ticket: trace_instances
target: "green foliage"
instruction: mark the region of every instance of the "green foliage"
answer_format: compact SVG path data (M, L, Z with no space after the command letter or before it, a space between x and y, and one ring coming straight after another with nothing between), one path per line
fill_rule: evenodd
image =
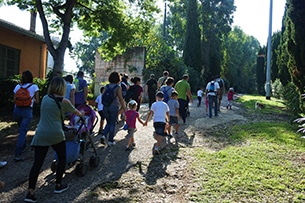
M284 97L283 92L284 94L284 87L281 82L280 79L276 79L272 84L272 94L275 98L279 99L283 99Z
M252 94L256 92L256 68L257 52L260 47L259 42L254 38L245 34L239 27L234 27L234 28L223 41L223 54L224 58L222 64L222 76L229 82L229 86L234 88L236 92Z
M288 83L285 87L284 85L283 97L285 101L285 104L288 110L291 114L291 118L292 120L296 119L301 111L301 97L298 91L297 92L297 87L292 83Z

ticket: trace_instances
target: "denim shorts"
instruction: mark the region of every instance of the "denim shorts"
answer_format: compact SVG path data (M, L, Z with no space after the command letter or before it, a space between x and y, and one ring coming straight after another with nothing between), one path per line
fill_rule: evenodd
M155 130L155 132L157 135L164 136L164 132L166 124L167 123L161 122L154 122L154 125L153 123Z
M170 116L170 120L169 124L171 125L175 125L178 124L178 117L176 116Z

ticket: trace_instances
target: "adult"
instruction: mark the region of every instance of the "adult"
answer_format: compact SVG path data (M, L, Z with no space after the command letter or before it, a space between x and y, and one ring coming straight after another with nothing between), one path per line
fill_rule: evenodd
M136 111L139 111L140 106L142 102L142 99L143 89L140 85L141 83L141 79L138 77L134 77L132 78L131 79L132 84L133 83L128 90L127 95L125 99L125 101L131 99L136 101L138 105ZM129 97L131 98L126 98Z
M75 80L74 79L75 91L75 105L76 109L79 105L85 104L87 103L88 89L87 81L84 78L84 73L81 71L79 71Z
M108 146L112 146L116 144L114 140L115 132L115 128L117 117L119 110L119 105L120 105L124 112L126 109L125 103L122 96L122 89L120 85L119 85L121 81L121 75L117 72L112 72L109 76L108 80L110 84L107 85L104 90L103 95L105 92L107 87L113 89L114 93L114 99L108 107L104 105L103 110L104 115L107 122L106 126L105 127L101 136L101 142L104 143L107 135L109 134L108 139Z
M213 117L212 116L212 111L213 105L214 103L214 115L217 116L218 116L218 100L217 96L219 92L220 88L218 82L216 82L216 78L214 76L211 81L207 84L206 89L206 95L208 96L209 112L209 118Z
M220 111L220 109L223 93L225 92L224 81L218 74L216 77L216 81L219 85L219 89L217 97L218 97L218 111Z
M168 71L164 71L163 74L163 76L158 79L158 88L159 90L161 86L164 85L165 85L165 80L166 82L167 77L169 77L169 72Z
M156 96L157 86L157 79L156 81L155 76L156 75L152 74L151 73L149 81L148 79L145 86L145 92L148 97L149 101L149 108L151 107L152 103L153 103L156 101L156 97L155 94Z
M83 113L79 111L72 105L70 101L64 98L66 90L66 85L65 80L60 77L54 77L51 81L48 90L48 94L43 97L41 104L41 111L39 123L34 136L31 143L31 146L34 147L34 162L29 175L29 190L24 201L27 202L36 202L35 192L35 188L40 171L48 151L49 145L53 148L57 154L58 157L58 161L56 169L56 175L55 188L54 193L61 193L68 189L67 184L62 184L63 174L65 170L66 158L66 152L65 135L62 128L62 121L63 115L67 112L73 113L79 116L83 116Z
M19 106L15 105L13 114L14 120L18 123L19 129L19 134L16 146L14 159L15 161L19 161L23 160L22 154L26 146L26 135L30 125L30 123L33 117L33 107L34 101L37 105L39 102L39 89L37 85L33 83L33 77L32 73L28 70L27 70L22 73L21 79L21 83L15 86L14 91L13 89L14 95L14 100L16 99L16 95L17 91L21 88L26 88L28 91L30 95L31 99L31 104L28 106Z
M187 101L187 97L191 103L193 102L190 85L188 82L189 78L190 77L186 74L184 74L182 79L177 82L175 86L175 89L178 93L179 111L179 113L183 121L183 123L186 123L187 111L188 99Z
M73 83L73 77L72 75L68 75L65 77L66 85L66 89L65 98L69 100L72 104L73 106L75 105L75 101L74 97L75 93L75 85Z

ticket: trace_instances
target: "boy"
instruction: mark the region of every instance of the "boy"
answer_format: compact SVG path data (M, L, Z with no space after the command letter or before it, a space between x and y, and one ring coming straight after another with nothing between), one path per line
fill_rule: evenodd
M178 135L179 124L178 126L179 114L179 110L178 93L175 91L174 90L171 94L171 98L168 102L169 110L169 114L170 118L168 130L169 139L172 138L171 131L171 127L172 125L175 129L175 131L174 135L176 139Z
M197 94L197 98L198 100L197 107L200 107L201 105L201 103L203 95L203 89L201 86L199 89L198 87Z
M164 94L162 91L158 91L156 94L156 102L153 103L147 117L144 125L147 125L147 123L153 113L154 113L153 124L154 125L157 143L154 148L153 152L154 154L158 154L160 153L161 145L163 138L165 134L166 124L168 124L169 118L169 109L168 105L164 102L163 103Z
M101 87L100 90L100 94L96 99L95 101L96 105L97 109L98 107L98 112L100 116L100 122L99 133L101 134L103 131L103 127L105 118L103 112L102 96L102 92L104 91L104 87Z

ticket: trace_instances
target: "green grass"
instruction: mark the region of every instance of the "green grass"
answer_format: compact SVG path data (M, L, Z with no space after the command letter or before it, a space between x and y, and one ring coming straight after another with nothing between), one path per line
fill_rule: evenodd
M297 127L286 122L262 122L233 126L229 131L227 139L230 144L218 151L200 148L195 150L195 161L193 163L193 168L197 173L197 178L201 185L200 189L192 194L191 200L195 202L213 202L213 203L236 202L305 202L305 140L301 138L301 134L296 133ZM254 97L240 98L240 102L251 103L259 98ZM273 110L278 104L281 109L280 102L268 101L267 103Z

